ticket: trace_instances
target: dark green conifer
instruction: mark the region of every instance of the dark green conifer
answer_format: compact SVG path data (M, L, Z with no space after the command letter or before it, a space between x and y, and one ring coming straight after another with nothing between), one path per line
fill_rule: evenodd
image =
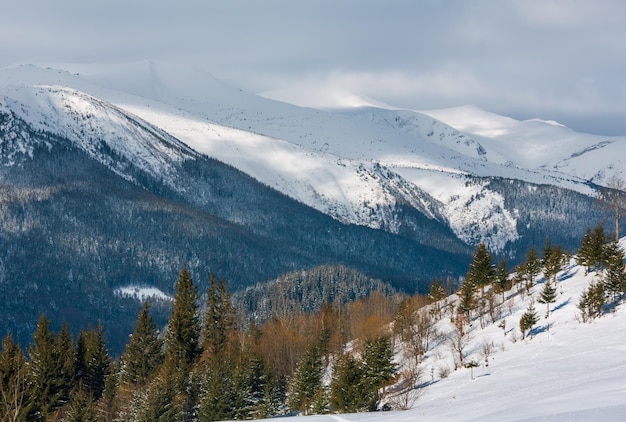
M106 334L102 325L99 323L96 329L90 328L84 333L85 349L83 357L83 362L84 372L82 380L82 386L92 397L96 401L102 397L106 384L107 378L110 374L112 364L110 355L107 348Z
M375 392L371 385L367 385L365 371L363 363L350 354L345 354L335 363L330 388L330 405L333 410L341 413L365 411L369 409L378 400Z
M363 361L366 373L372 384L379 388L384 386L393 379L396 369L396 365L393 361L393 347L390 337L386 335L382 335L375 338L366 340L363 347Z
M508 269L507 268L507 261L503 257L500 261L496 269L494 280L494 286L496 293L502 294L502 300L504 303L504 295L506 291L510 289L512 283L509 279Z
M552 286L550 278L548 278L545 282L543 289L542 288L538 302L542 304L546 304L547 308L546 309L546 318L548 318L550 313L550 305L556 301L556 288Z
M165 361L166 365L176 372L180 372L187 373L195 359L199 356L200 352L199 342L200 326L198 312L198 298L197 287L194 283L187 269L186 268L181 271L176 287L173 309L169 320L165 337Z
M435 303L435 312L438 317L442 316L441 315L441 306L440 301L446 297L446 292L440 282L438 278L435 278L432 283L429 291L428 298L431 303Z
M557 276L560 271L562 271L565 262L564 258L565 254L563 250L560 245L553 246L548 242L544 251L543 261L544 273L546 279L552 279L555 286L557 282Z
M533 286L536 278L542 270L542 263L540 259L536 247L532 246L527 253L525 261L523 265L523 270L524 274L528 277L528 281L532 287Z
M480 243L478 246L474 255L466 278L474 288L480 288L484 298L485 287L491 284L495 275L495 268L493 262L493 258L491 254L484 243Z
M473 284L470 280L466 278L462 283L460 289L457 293L459 303L457 309L457 314L462 315L465 322L469 323L471 319L471 314L476 306L476 302L474 294L474 288Z
M207 307L203 322L203 348L208 360L215 358L221 358L227 350L227 345L229 337L235 328L236 317L234 308L227 290L226 282L221 278L218 283L214 274L211 273L207 295Z
M299 363L293 378L292 390L289 399L289 407L294 411L300 411L306 415L310 413L314 399L322 385L322 377L323 367L321 354L316 344L312 344L307 349Z
M532 334L532 329L539 319L533 304L531 303L526 311L522 316L520 320L519 326L522 333L522 339L525 339L526 331L530 331Z
M138 315L137 321L132 335L121 357L120 368L120 380L122 383L141 386L147 383L161 364L163 360L163 342L159 337L159 332L156 324L149 312L149 306L148 302L144 302L143 306Z
M49 328L50 322L43 314L39 320L33 336L33 344L28 348L29 361L28 366L29 370L28 377L28 419L37 421L44 420L58 408L64 404L63 399L67 386L62 376L63 359L58 355L57 340L56 336Z
M608 264L606 273L603 281L605 293L611 298L614 308L620 303L622 297L626 292L626 269L624 252L618 244L612 242L607 246L608 260Z

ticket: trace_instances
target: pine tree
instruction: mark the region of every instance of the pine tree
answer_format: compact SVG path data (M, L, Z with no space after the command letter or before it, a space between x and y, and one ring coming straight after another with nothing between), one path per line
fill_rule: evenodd
M180 273L176 287L173 309L169 320L165 337L165 358L158 377L155 381L156 386L151 390L153 395L150 399L152 408L151 412L162 420L191 420L196 407L199 391L199 378L192 370L200 355L200 326L198 308L198 298L197 287L194 283L186 267Z
M294 411L300 411L306 415L310 413L314 399L322 385L322 374L323 370L321 354L316 344L311 344L300 361L293 377L293 381L289 401L289 407Z
M491 284L495 275L495 269L492 256L484 243L480 243L478 246L474 255L466 278L474 288L481 288L482 295L484 298L485 287Z
M590 272L592 266L595 264L593 256L592 235L591 228L587 226L586 232L581 241L580 247L577 251L577 255L576 260L577 264L585 268L585 276Z
M470 280L466 278L462 283L460 289L457 293L459 304L458 302L457 313L458 315L462 315L465 322L469 323L471 319L471 312L475 309L476 305L474 294L474 288L473 284Z
M332 409L341 413L365 411L369 409L377 400L377 396L373 388L366 383L366 377L363 363L350 354L345 354L336 362L333 368L332 380L330 387L330 404Z
M611 297L614 308L618 305L621 300L621 298L626 292L626 266L624 261L625 257L623 249L617 243L610 243L607 249L608 257L608 267L603 282L605 292Z
M553 246L548 243L544 251L543 261L544 273L547 280L551 278L556 286L558 272L559 273L563 269L564 261L564 252L559 245Z
M601 271L608 263L608 257L606 245L610 243L610 241L605 234L603 226L599 224L593 229L590 248L590 259L594 266L597 272Z
M535 280L537 276L538 276L542 269L542 264L537 251L534 246L529 249L523 267L524 272L528 279L530 286L534 286Z
M539 297L538 302L542 304L546 304L546 318L548 318L550 313L550 304L556 302L556 288L552 286L550 279L546 279L546 281L542 290Z
M165 338L165 364L175 372L187 373L195 359L199 356L200 352L199 342L200 326L198 312L198 298L197 287L194 283L187 269L186 268L181 271L176 287L173 309L171 313Z
M441 306L440 301L446 297L446 293L438 278L435 278L432 283L429 291L428 298L431 303L435 303L436 308L436 313L438 317L441 317Z
M524 339L526 331L530 331L532 335L532 329L539 319L533 304L531 303L526 311L522 316L519 323L520 329L522 333L522 339Z
M376 410L380 399L379 390L387 386L394 378L398 366L393 361L394 356L392 343L389 336L383 335L370 340L366 340L363 347L363 362L366 382L375 394L376 401L370 404L370 410Z
M107 348L106 336L102 325L100 323L96 329L89 328L84 334L85 348L83 359L84 374L81 380L82 386L92 397L96 402L103 395L105 388L107 378L111 371L111 358Z
M132 335L121 356L120 371L120 379L122 383L126 384L143 386L150 380L163 361L163 351L162 353L163 342L159 337L159 332L155 322L150 314L148 302L144 302L143 306L138 316L136 324Z
M207 296L207 308L203 322L203 344L204 352L208 361L214 358L221 359L227 351L228 338L234 332L236 319L235 311L228 293L226 283L222 278L218 283L213 273L211 274Z
M43 314L39 320L33 336L33 343L28 349L29 360L28 365L29 369L28 378L28 419L37 421L44 420L64 404L63 399L67 387L62 376L63 359L58 355L57 340L56 336L49 328L50 322Z
M494 285L496 293L502 294L502 301L503 303L505 298L504 296L505 292L510 289L511 285L511 281L509 279L507 267L507 263L506 259L501 259L496 269L494 280Z
M63 404L69 403L71 390L76 382L75 365L75 347L74 342L69 325L66 323L62 324L62 325L56 340L56 347L59 358L61 360L59 377L62 381L63 385L62 394L60 399Z

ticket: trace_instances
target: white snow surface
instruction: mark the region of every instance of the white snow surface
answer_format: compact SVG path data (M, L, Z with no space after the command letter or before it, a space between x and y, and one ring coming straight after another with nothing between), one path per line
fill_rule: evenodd
M501 320L482 329L478 321L474 321L469 333L471 340L467 348L466 362L473 360L481 364L472 371L468 368L454 369L452 352L445 340L430 348L423 363L424 373L421 379L421 395L409 410L401 411L281 418L286 421L299 420L317 422L350 421L382 422L437 421L546 421L623 421L626 414L626 304L619 305L614 312L610 312L590 322L582 324L577 306L582 291L600 278L593 272L588 275L572 260L567 268L558 275L556 303L550 305L550 316L546 319L546 306L536 302L545 281L540 275L532 299L528 295L523 299L512 290L506 293L506 302L511 302L511 312L505 304L503 310L506 332L498 326ZM540 319L531 338L521 339L518 322L533 299L535 308ZM481 353L482 344L493 343L494 349L485 366L485 359ZM438 324L439 330L448 334L452 328L449 318L444 317ZM450 375L444 379L439 376L439 368L450 368ZM626 244L626 240L621 240L622 249ZM430 369L434 369L432 379Z
M398 200L408 202L432 218L445 218L460 239L472 244L483 241L495 252L517 237L515 216L502 210L502 197L480 185L466 186L463 175L508 177L539 184L552 184L591 194L587 180L602 184L609 176L623 177L626 137L604 137L576 133L554 122L535 120L521 122L471 107L424 112L370 107L352 108L332 112L299 107L261 97L221 83L209 74L181 66L146 61L117 65L58 65L73 72L25 65L0 70L0 99L22 101L25 110L35 109L28 120L57 124L62 131L71 132L71 125L38 116L73 107L84 117L103 110L94 105L108 103L125 116L118 116L108 108L106 112L118 119L130 116L150 123L154 129L173 136L195 150L236 167L260 181L343 222L395 230L391 211ZM128 154L141 160L149 171L169 175L168 160L177 161L191 157L192 153L181 147L162 152L170 159L159 158L144 144L138 151L125 144ZM121 138L108 142L119 151ZM130 137L132 130L123 128Z
M158 288L149 286L144 286L128 285L130 286L120 287L115 289L113 294L123 297L130 297L138 300L142 302L149 299L155 299L169 301L173 301L173 297L169 296Z

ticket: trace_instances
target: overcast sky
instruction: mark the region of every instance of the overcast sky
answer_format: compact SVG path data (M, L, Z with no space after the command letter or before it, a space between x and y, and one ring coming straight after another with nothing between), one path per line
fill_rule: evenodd
M348 92L400 107L430 109L470 104L520 119L536 117L557 120L577 130L601 134L626 134L626 1L616 0L505 0L351 0L223 0L115 0L97 1L75 0L22 0L3 3L0 15L0 67L21 63L115 63L150 59L187 64L207 71L221 79L253 92L272 92L303 104L318 105L336 100Z

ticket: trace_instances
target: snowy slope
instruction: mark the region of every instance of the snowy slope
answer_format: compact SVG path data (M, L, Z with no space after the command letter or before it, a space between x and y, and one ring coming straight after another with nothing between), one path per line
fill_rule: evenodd
M481 364L472 371L465 367L454 371L452 351L445 341L434 346L428 353L423 363L422 393L409 411L305 417L296 419L325 422L336 421L406 422L417 421L623 421L626 414L626 305L622 305L613 313L606 314L590 323L580 323L577 305L582 291L598 277L593 273L588 275L572 261L565 271L558 275L558 299L552 306L549 318L545 318L545 305L534 303L541 321L535 326L533 337L522 340L519 330L519 320L531 301L528 295L524 299L510 291L506 293L507 303L503 308L503 318L506 322L506 333L498 325L501 320L482 329L476 320L469 334L471 341L467 347L466 362L473 360ZM490 343L495 346L489 357L487 367L482 353L483 345ZM447 317L438 323L438 329L448 334L452 327ZM533 288L535 301L543 285L544 277L539 277L538 284ZM450 375L442 379L439 375L440 368L450 368ZM622 238L622 247L626 246L626 241ZM434 368L432 379L430 368Z
M106 102L74 89L57 85L25 85L17 84L4 87L0 96L0 108L6 112L11 111L19 118L30 123L34 129L62 136L70 140L87 154L127 179L133 179L126 171L125 164L111 160L109 149L115 155L126 158L135 166L156 177L161 178L172 187L176 187L174 166L185 160L194 159L198 154L184 144L159 129L139 120ZM34 145L12 145L16 149L32 155Z
M428 216L446 222L460 239L468 243L487 242L494 251L501 250L505 244L518 238L515 215L504 208L502 197L479 184L468 190L464 176L496 176L564 187L588 194L593 194L586 180L603 181L603 175L622 169L620 158L626 147L620 138L605 142L590 135L576 134L566 128L543 122L519 122L471 108L425 114L412 111L366 108L330 112L299 107L260 97L223 84L209 74L184 67L146 61L112 66L88 66L62 65L75 73L27 66L0 70L0 88L6 91L12 84L68 87L114 105L119 109L148 122L200 152L237 167L262 182L343 222L395 231L394 209L398 203L408 203Z
M614 175L623 178L626 172L626 163L623 157L626 147L626 136L612 137L578 133L556 122L533 119L521 121L497 115L472 106L465 106L439 110L424 111L424 113L450 125L471 137L480 140L481 144L493 155L507 157L511 164L530 169L548 169L557 171L599 184L605 183L608 178Z

